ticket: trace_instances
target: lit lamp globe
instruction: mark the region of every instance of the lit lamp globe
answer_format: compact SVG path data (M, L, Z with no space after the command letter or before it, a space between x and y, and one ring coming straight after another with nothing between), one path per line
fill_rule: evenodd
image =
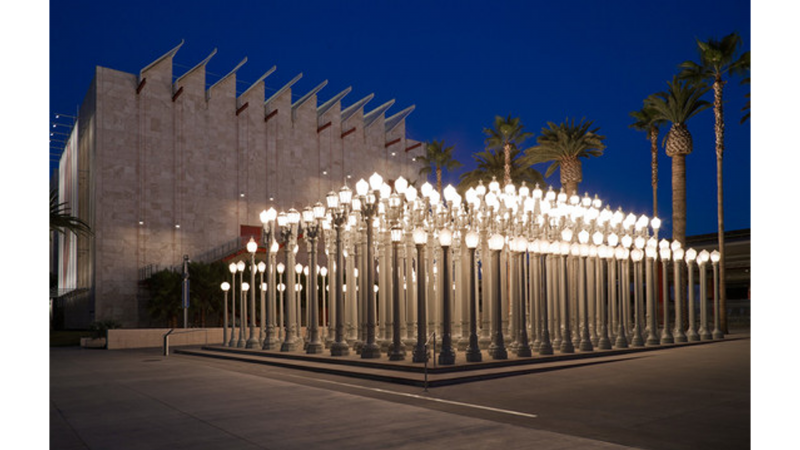
M372 190L375 191L379 191L381 188L383 184L383 177L376 172L370 176L369 180L369 184Z
M434 190L433 186L428 182L427 181L421 186L420 191L420 192L423 198L430 198L430 195Z
M658 236L658 230L660 229L662 221L657 217L653 217L655 218L651 219L650 224L652 226L654 233L655 236Z
M633 242L633 238L629 235L627 234L622 237L621 242L622 246L627 249L631 249L630 248Z
M329 209L334 209L338 208L339 203L339 199L336 193L332 191L327 194L326 198L326 202Z
M619 242L619 238L617 234L612 232L607 238L609 246L613 248L617 246Z
M699 264L704 264L708 262L710 258L710 253L706 250L702 250L698 255L697 259Z
M352 196L352 190L346 186L344 186L340 189L339 194L339 203L343 205L349 205L351 204Z
M426 243L428 238L427 233L423 228L417 227L419 228L415 228L412 234L413 235L413 239L416 245L422 245Z
M260 261L257 266L258 272L263 274L265 272L266 268L266 264L262 261Z
M228 282L224 282L221 284L221 288L224 292L228 292L230 288L230 284Z
M243 282L241 286L242 291L244 292L248 292L250 287L249 283L245 282Z
M277 271L279 274L283 274L285 271L285 265L282 263L278 263L277 267Z
M592 242L593 242L595 246L599 246L603 243L604 237L603 233L599 231L596 231L592 236Z
M561 233L562 240L566 242L570 242L572 240L573 234L573 230L569 228L565 228Z
M642 259L644 254L642 250L638 248L633 249L630 254L631 259L635 262L641 262Z
M442 228L439 232L438 238L439 242L442 247L449 247L452 242L452 231L447 228Z
M465 243L469 249L474 249L478 246L480 239L480 234L471 229L465 236Z
M710 260L715 264L719 262L720 258L720 253L716 250L715 250L710 253Z
M393 243L397 243L401 241L402 239L402 229L398 227L393 227L390 231L391 236L391 240Z
M412 186L410 186L405 189L404 195L406 199L407 202L412 203L417 199L418 195L417 189Z
M233 262L231 262L228 267L231 274L235 274L237 271L237 264Z
M297 265L296 263L295 270L296 274L299 275L302 273L303 269L303 265L298 263Z
M279 227L286 227L288 224L288 219L286 213L282 211L277 216L276 220Z
M394 185L395 190L399 195L403 195L408 187L408 183L406 179L401 176L395 180Z
M243 272L244 271L246 266L244 262L245 261L239 261L236 265L236 267L239 272Z
M673 249L672 252L673 259L677 262L683 260L685 252L682 248L678 247L677 249Z
M499 251L503 249L505 242L503 235L499 234L500 233L495 233L489 238L488 243L490 250L495 251Z
M287 216L287 220L290 226L291 225L297 225L300 221L301 215L296 209L292 208L288 211Z
M253 237L252 236L246 246L247 251L252 254L256 253L257 249L258 249L258 245L255 241Z
M328 267L324 266L320 268L319 272L322 277L326 277L328 272L327 268Z

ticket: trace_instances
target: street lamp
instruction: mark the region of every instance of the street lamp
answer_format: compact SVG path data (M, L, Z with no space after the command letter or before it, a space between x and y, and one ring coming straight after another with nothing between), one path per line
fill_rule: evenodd
M375 339L376 312L375 303L375 291L370 287L374 285L374 256L373 233L373 218L377 212L380 188L383 182L382 177L375 172L370 178L368 183L362 179L356 185L357 193L361 202L362 214L366 229L367 236L366 277L368 287L366 294L367 301L366 338L361 354L361 359L380 358L380 348Z
M281 345L286 333L284 316L284 312L286 300L285 291L286 286L283 282L283 275L285 271L285 266L282 262L277 264L278 282L276 288L278 288L278 295L279 299L278 304L278 312L279 316L278 325L278 338Z
M493 305L494 307L494 313L492 317L494 326L494 332L492 341L489 348L489 353L492 358L496 360L508 358L507 352L504 343L501 319L502 319L501 281L501 273L500 254L505 244L504 237L498 233L494 233L490 238L488 243L493 255L495 295L496 300Z
M524 294L520 295L518 300L519 306L518 313L518 336L517 340L518 344L516 353L518 357L531 357L532 353L527 334L526 311L526 303ZM528 245L527 238L520 236L513 240L514 244L513 252L517 255L511 255L517 258L518 262L517 267L517 271L519 275L518 281L521 294L524 292L525 281L524 258Z
M687 337L683 328L683 293L681 289L681 275L680 266L685 256L685 252L680 246L680 242L676 240L673 243L673 253L672 251L675 300L675 326L673 332L675 343L683 343L687 342ZM675 242L679 245L674 246Z
M336 264L336 273L335 308L335 339L330 348L331 356L344 356L349 355L349 346L344 337L344 313L343 296L344 274L344 261L342 249L341 235L342 229L346 224L352 197L352 192L345 186L339 191L338 195L334 192L330 192L326 198L328 209L331 215L336 233L335 242Z
M231 304L232 308L231 321L231 329L230 340L227 345L229 347L236 347L235 331L236 329L236 308L235 287L236 283L235 280L235 276L237 272L237 264L232 261L229 265L229 270L231 274L232 278L231 286L232 290L231 295Z
M718 271L720 258L720 254L718 250L715 250L710 253L710 258L712 262L713 274L713 292L714 322L713 339L724 339L724 334L720 328L720 317L719 288L720 288Z
M700 327L699 332L701 340L712 340L713 338L712 334L708 329L707 306L707 294L706 271L705 264L710 260L710 253L706 250L702 250L697 258L700 276L700 323Z
M276 293L275 270L277 253L280 247L275 238L275 228L277 216L277 212L273 206L267 210L263 210L260 214L260 219L263 225L262 240L264 247L268 249L266 272L269 281L266 301L268 305L266 309L267 314L262 316L262 329L264 329L264 338L262 344L262 349L267 350L272 350L276 348L278 344L278 340L275 336L274 324L276 315Z
M644 343L641 332L641 310L642 282L642 267L641 262L644 255L643 251L638 246L632 250L630 256L635 265L634 282L634 290L635 296L634 300L635 312L635 316L632 341L631 344L634 347L643 347Z
M687 283L688 287L687 306L689 317L689 327L687 333L687 338L689 342L699 341L700 338L697 332L696 322L695 318L696 316L694 292L694 272L692 266L692 264L696 261L697 255L696 249L690 248L686 251L685 258L687 265L688 280Z
M466 358L467 362L482 362L482 356L477 335L476 286L475 259L475 252L480 240L480 235L476 231L472 230L466 234L465 239L466 246L469 250L469 295L468 299L469 303L469 341L466 350Z
M318 294L316 270L317 266L317 254L318 240L320 228L320 221L325 215L325 208L321 203L317 203L313 208L307 207L303 213L303 218L305 229L305 234L310 252L309 270L310 276L307 273L307 280L308 288L306 296L307 300L308 316L309 343L306 349L306 354L317 354L323 352L324 346L320 338L318 323Z
M393 279L392 286L392 307L393 339L391 348L389 350L389 360L394 361L405 360L405 347L402 342L400 316L400 298L399 289L400 281L398 259L398 246L402 238L402 229L396 225L391 230L392 254Z
M259 347L259 343L255 333L255 320L256 316L255 305L255 287L250 291L250 300L249 309L250 319L249 338L246 343L246 348L255 348ZM257 268L255 261L255 256L258 246L252 236L246 246L246 248L251 257L250 271L251 277L250 285L255 286L255 275Z
M241 260L236 263L237 272L239 273L240 295L240 300L239 304L240 308L239 319L239 337L235 347L245 348L246 344L244 328L246 325L246 321L245 292L243 288L244 284L243 277L243 273L247 265Z
M221 287L222 291L223 289L224 295L223 323L223 346L228 346L228 292L231 286L228 282L222 282Z
M452 347L451 312L450 298L452 290L452 284L450 280L450 270L449 259L450 247L452 243L452 231L446 227L439 230L439 243L442 248L442 268L441 272L443 281L442 298L442 348L438 360L439 364L444 365L451 365L455 363L455 353Z
M413 232L413 237L417 252L417 256L416 260L417 264L416 270L417 276L417 338L412 357L412 362L426 362L429 357L426 344L427 335L426 326L426 284L425 261L425 246L428 240L428 234L422 227L416 227Z
M645 345L649 346L658 345L660 342L657 334L657 323L655 310L654 287L653 267L657 254L656 246L651 243L645 247L645 268L646 306L647 304L646 317L647 324L645 329L647 336Z
M663 328L660 343L662 344L672 344L675 342L669 324L669 296L667 274L668 263L671 257L671 252L668 241L662 240L662 244L666 243L666 245L662 245L660 252L660 256L662 263L662 267L663 281L662 286L663 308ZM676 309L678 306L676 302Z
M265 331L267 315L266 306L266 293L267 289L264 280L264 273L266 270L266 262L260 261L257 265L257 269L259 274L260 298L260 317L261 319L259 329L259 348L263 348L264 340L266 336Z

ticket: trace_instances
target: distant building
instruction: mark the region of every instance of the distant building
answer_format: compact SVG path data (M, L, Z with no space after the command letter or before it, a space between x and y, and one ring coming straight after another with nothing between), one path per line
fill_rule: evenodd
M372 94L345 107L341 105L350 87L319 104L317 96L327 80L293 101L292 87L302 74L276 91L266 91L264 80L275 70L274 66L240 95L236 91L236 73L246 59L208 88L205 67L213 55L176 77L173 71L173 59L183 42L135 74L99 67L81 106L75 126L59 165L60 200L70 202L73 213L91 225L95 237L70 236L60 240L58 262L59 292L70 292L60 299L66 328L86 327L92 320L114 320L126 327L147 325L146 305L137 281L152 268L165 268L179 264L184 253L195 259L238 240L245 232L260 227L259 212L272 205L277 209L302 208L324 200L325 194L347 183L351 186L376 171L391 179L401 175L411 181L418 179L416 157L424 153L423 143L406 138L405 119L414 110L414 105L388 116L393 100L365 112Z

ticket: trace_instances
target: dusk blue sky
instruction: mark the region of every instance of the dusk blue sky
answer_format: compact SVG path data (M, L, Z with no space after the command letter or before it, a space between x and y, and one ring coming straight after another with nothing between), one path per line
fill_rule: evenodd
M367 111L391 99L397 100L388 115L413 104L417 107L407 120L407 136L423 141L444 139L447 145L455 145L457 157L465 166L445 178L455 185L459 174L475 167L471 154L484 148L483 128L491 126L496 115L516 115L535 137L549 120L557 123L569 118L593 120L607 138L604 156L583 161L584 179L579 188L627 211L651 214L650 149L645 133L631 129L629 112L640 109L645 96L666 89L680 62L698 59L695 39L720 38L736 30L744 40L743 51L751 48L749 1L586 1L558 2L511 1L383 2L378 1L308 2L241 1L236 3L139 1L125 2L56 0L50 3L50 119L57 113L74 114L91 82L95 65L135 73L185 39L174 60L176 78L218 48L207 67L210 85L246 57L248 61L236 74L240 93L274 64L278 70L266 79L267 96L302 71L305 77L292 89L296 99L325 79L330 82L319 94L320 103L351 85L354 89L342 102L346 106L369 94L376 94ZM725 87L725 225L728 230L750 228L750 123L738 124L749 88L735 78ZM688 123L694 139L694 153L687 158L688 235L717 232L716 174L712 109L705 110ZM659 149L659 215L671 236L671 160ZM546 180L559 187L558 172ZM546 164L535 167L544 174Z

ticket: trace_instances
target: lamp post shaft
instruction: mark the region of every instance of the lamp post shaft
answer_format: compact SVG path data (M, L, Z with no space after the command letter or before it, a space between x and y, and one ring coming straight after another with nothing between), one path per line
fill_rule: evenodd
M342 251L341 232L345 220L341 218L335 219L336 239L336 278L337 280L335 294L335 339L330 348L331 352L331 356L344 356L349 355L349 346L344 339L344 316L343 293L342 291L344 282L344 260Z
M306 354L318 354L323 352L324 346L320 339L318 320L318 294L316 269L317 265L317 230L309 231L310 254L309 273L307 283L309 287L306 294L307 298L307 306L309 313L309 320L307 325L309 330L309 342L306 349Z
M451 307L450 300L452 293L452 283L450 279L450 266L449 262L450 246L442 246L442 264L440 271L443 280L442 287L442 348L438 359L439 365L453 365L455 362L455 353L452 346L452 340Z
M412 361L416 363L419 362L427 362L429 355L425 343L427 338L426 315L425 258L424 249L426 244L416 244L417 254L417 340L414 348Z
M393 328L392 346L389 352L389 360L396 361L405 360L405 347L402 342L400 314L400 298L399 287L400 281L398 259L398 242L392 242L392 272L393 276L392 291L392 330Z
M518 338L517 357L532 357L532 352L528 338L526 319L526 297L527 291L526 287L525 266L525 252L518 252L517 258L518 260L517 268L518 278L518 288L520 293L519 298Z
M466 358L467 362L482 362L482 357L477 334L476 287L475 258L475 249L470 247L469 252L469 340L466 352Z
M365 359L380 358L380 349L375 340L375 324L376 316L375 305L374 278L374 261L373 228L372 219L374 212L375 205L370 205L365 210L365 216L367 232L366 273L367 284L366 295L367 303L366 334L366 341L361 353L361 358Z
M508 355L504 344L502 322L501 277L501 250L493 250L494 277L495 301L493 302L494 312L492 319L494 323L493 330L494 332L492 342L489 348L489 353L492 358L496 360L504 359L508 359Z
M250 268L251 276L250 291L249 314L250 318L249 325L249 338L246 343L246 348L259 348L259 343L255 332L256 320L256 312L255 291L256 293L255 276L256 269L255 260L255 253L251 253L251 263Z

